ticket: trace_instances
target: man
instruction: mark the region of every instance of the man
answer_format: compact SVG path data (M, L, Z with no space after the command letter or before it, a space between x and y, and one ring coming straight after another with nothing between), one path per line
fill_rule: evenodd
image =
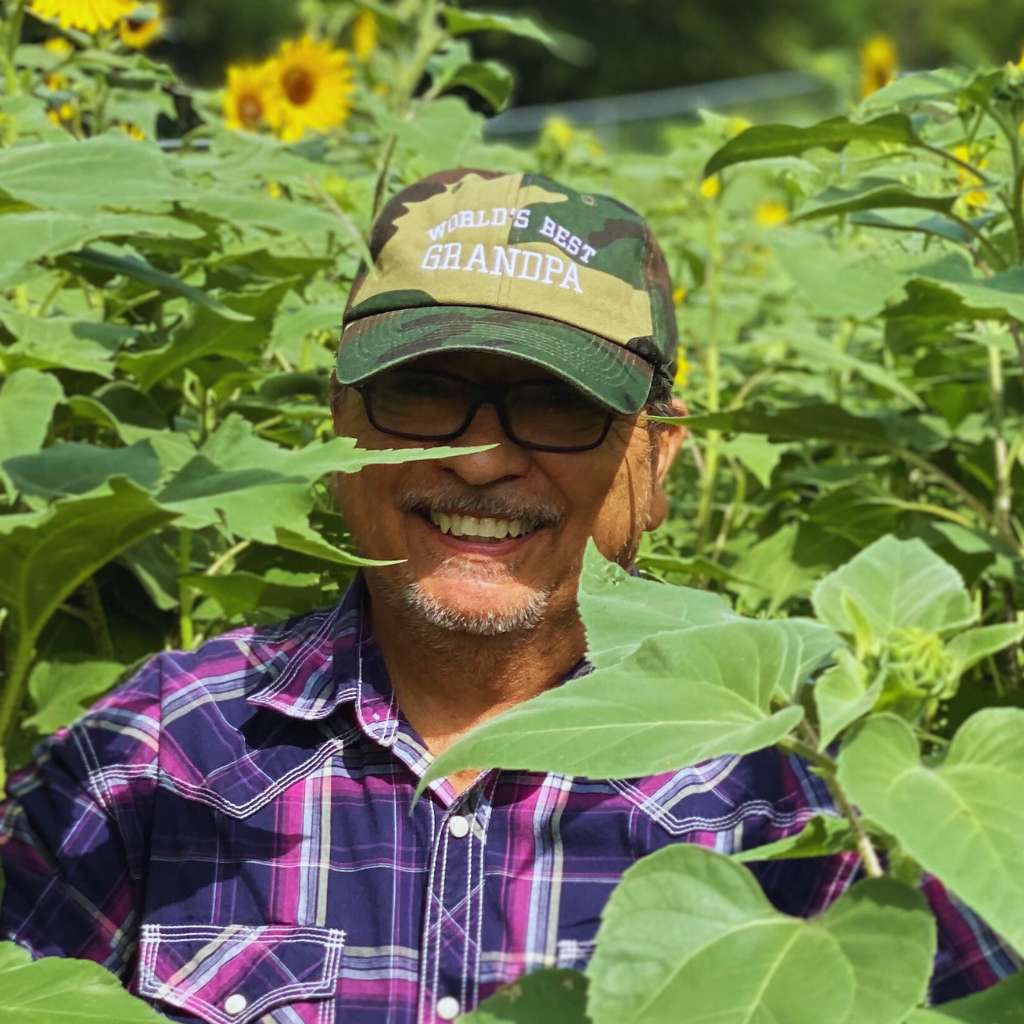
M235 630L191 652L164 653L44 747L37 765L14 780L0 822L0 854L8 879L0 931L36 954L95 958L173 1020L430 1023L451 1020L521 973L546 966L583 967L589 957L602 908L623 871L639 857L673 842L700 842L725 851L759 845L798 831L810 813L830 806L821 782L798 761L767 751L646 778L600 781L524 772L467 773L435 783L414 807L412 795L430 760L474 725L587 669L575 594L585 541L628 567L643 531L658 526L667 511L662 484L682 441L681 428L652 425L648 412L669 410L676 336L665 260L641 217L612 199L578 193L539 176L452 170L419 182L396 196L377 221L370 244L375 266L355 283L347 308L332 397L336 430L368 447L472 444L470 455L370 468L335 481L336 495L361 554L397 562L364 572L339 606L271 628ZM932 886L929 891L942 929L933 993L945 999L990 984L1013 968L988 932ZM854 857L757 864L758 877L773 902L790 913L817 913L849 885L857 872Z

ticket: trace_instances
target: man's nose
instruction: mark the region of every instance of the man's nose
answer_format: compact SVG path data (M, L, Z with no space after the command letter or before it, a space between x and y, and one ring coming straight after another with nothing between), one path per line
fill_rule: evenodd
M465 432L451 443L468 446L491 444L496 446L486 451L457 457L444 462L445 467L460 477L467 483L479 486L505 478L525 475L530 465L530 453L512 441L504 431L494 405L490 403L484 403L476 411Z

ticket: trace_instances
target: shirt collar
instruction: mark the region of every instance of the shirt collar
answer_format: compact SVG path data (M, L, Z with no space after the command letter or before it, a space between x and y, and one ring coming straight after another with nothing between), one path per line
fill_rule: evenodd
M382 656L372 634L368 591L363 576L359 572L340 603L332 609L312 613L271 634L256 634L239 640L251 662L263 667L265 682L246 697L247 704L269 709L297 720L318 721L332 716L342 705L352 705L359 728L368 736L385 747L393 745L400 723L400 716Z

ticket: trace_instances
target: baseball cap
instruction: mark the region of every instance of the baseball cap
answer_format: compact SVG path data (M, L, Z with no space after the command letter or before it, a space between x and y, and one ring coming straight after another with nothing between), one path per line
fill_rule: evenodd
M352 385L419 355L458 350L490 351L529 361L563 378L614 412L634 413L646 402L654 373L674 375L677 339L670 280L663 255L645 220L628 206L608 196L578 192L539 174L456 169L434 174L396 193L375 221L369 244L374 267L360 269L347 302L335 369L340 382Z

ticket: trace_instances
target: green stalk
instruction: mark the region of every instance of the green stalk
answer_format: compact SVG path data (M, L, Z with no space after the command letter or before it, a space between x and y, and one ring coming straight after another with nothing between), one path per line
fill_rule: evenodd
M182 649L191 649L195 640L195 634L192 614L195 594L191 588L180 580L191 571L191 532L186 529L179 529L179 538L178 565L179 571L179 630Z
M994 434L995 483L993 509L993 520L1002 534L1012 536L1012 493L1010 483L1012 468L1009 458L1009 452L1004 430L1004 384L1001 355L997 347L989 344L989 378Z
M788 737L780 742L779 746L804 758L817 768L837 806L850 825L855 837L857 850L867 876L873 878L885 877L880 860L871 840L864 827L863 820L853 805L838 779L838 766L833 759L818 752L816 748L793 737Z
M706 281L708 296L708 328L705 343L706 409L711 413L720 411L720 356L717 338L717 316L720 286L719 279L720 251L718 225L718 205L712 209L709 221L709 259L707 265ZM702 552L710 528L721 450L721 431L710 430L706 433L704 468L700 481L696 531L696 551Z
M88 620L93 632L97 655L105 659L112 660L114 656L114 646L106 616L95 577L90 577L83 586L83 592L86 603Z
M14 95L19 91L18 87L15 58L16 50L20 40L27 0L13 0L10 16L6 21L7 33L4 50L6 95Z
M6 683L0 690L0 751L4 750L17 722L24 700L33 652L33 643L20 637L14 644L14 651L9 663Z

